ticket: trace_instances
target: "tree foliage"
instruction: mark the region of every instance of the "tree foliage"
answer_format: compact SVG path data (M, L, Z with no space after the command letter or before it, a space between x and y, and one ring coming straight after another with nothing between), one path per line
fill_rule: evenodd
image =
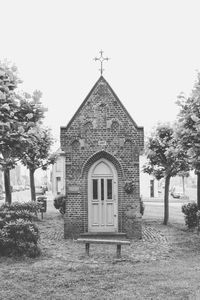
M1 155L0 160L1 169L12 168L16 162L14 161L16 149L19 144L20 140L20 132L19 128L18 119L16 115L19 110L19 104L16 100L14 90L16 89L17 85L20 81L17 75L17 69L13 67L10 68L3 63L0 66L0 151ZM14 148L13 145L17 145ZM17 141L17 144L14 142Z
M49 164L53 162L54 158L54 154L53 156L50 151L53 143L53 138L51 134L51 132L49 128L44 128L40 126L35 126L30 129L28 133L29 135L28 137L24 155L23 156L21 162L30 169L37 170L35 169L41 168L45 170Z
M177 103L180 109L178 117L177 137L182 145L182 146L187 152L192 169L194 169L198 177L197 190L197 194L198 206L200 209L200 73L198 73L196 82L190 96L188 98L185 94L181 93L178 98Z
M29 169L30 175L31 198L35 201L35 193L34 174L35 170L39 168L42 168L43 170L47 169L48 165L53 163L55 159L56 155L51 153L51 145L53 144L53 140L50 129L48 128L44 128L40 126L35 126L30 129L28 133L29 134L26 145L25 151L23 156L21 160L22 164L24 165Z
M198 78L190 97L188 97L182 93L178 97L177 103L180 108L179 116L178 114L179 127L177 131L177 137L180 139L183 146L188 152L192 166L195 170L200 170L200 74L198 74Z
M188 163L186 154L185 150L181 146L181 145L176 138L174 128L168 124L159 124L148 140L146 144L146 148L145 152L147 156L148 161L144 168L145 173L153 174L158 180L169 175L171 177L176 176L180 172L184 171L188 171Z
M174 128L168 124L159 124L148 140L146 144L146 148L147 162L143 167L143 171L154 176L157 179L165 178L165 197L164 199L165 205L164 224L167 224L168 220L168 210L169 212L168 204L169 192L170 178L177 175L180 172L189 170L189 167L186 152L181 146L175 136Z

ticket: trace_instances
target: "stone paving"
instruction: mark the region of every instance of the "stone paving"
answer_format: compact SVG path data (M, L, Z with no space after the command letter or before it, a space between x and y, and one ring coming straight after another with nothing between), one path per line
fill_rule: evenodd
M48 249L52 253L58 258L65 259L74 263L78 261L83 263L90 262L95 263L99 262L104 263L109 261L113 263L117 261L116 258L116 245L91 245L90 249L90 256L89 258L85 256L85 248L83 244L78 244L74 241L70 240L65 240L63 237L63 221L61 217L51 218L53 219L48 218L45 222L45 218L39 225L41 234L41 245L48 253ZM169 256L170 251L170 247L169 243L167 239L162 233L162 232L153 227L148 224L143 224L143 236L142 240L133 240L130 246L122 246L122 257L120 261L135 263L140 262L146 262L164 259Z
M142 241L145 242L149 242L156 243L158 242L166 244L167 242L167 238L159 231L154 228L147 226L144 225L143 227L142 236ZM50 229L46 234L46 239L60 241L64 240L63 239L63 234L64 236L63 229L64 227L59 224L55 227Z

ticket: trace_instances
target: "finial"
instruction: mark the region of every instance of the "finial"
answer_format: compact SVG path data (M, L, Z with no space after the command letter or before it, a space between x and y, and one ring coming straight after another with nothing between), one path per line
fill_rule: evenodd
M104 58L103 55L103 51L101 50L100 52L99 50L100 56L101 57L97 58L95 56L94 60L96 61L100 61L101 65L99 70L100 70L101 75L102 75L104 70L103 67L103 63L104 61L108 61L110 59L108 58Z

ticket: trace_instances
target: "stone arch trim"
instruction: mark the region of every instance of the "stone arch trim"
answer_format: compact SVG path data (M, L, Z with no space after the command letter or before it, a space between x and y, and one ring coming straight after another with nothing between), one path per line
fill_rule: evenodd
M93 128L93 121L92 120L90 121L86 121L83 125L83 127L84 131L85 131L91 128L92 130Z
M118 159L113 156L113 155L106 151L102 150L102 151L97 152L90 156L83 165L81 171L81 179L86 171L87 174L89 170L92 165L98 160L102 158L104 158L113 163L113 164L116 168L119 175L121 175L121 178L125 178L124 173L124 172L123 168L121 164L118 160Z

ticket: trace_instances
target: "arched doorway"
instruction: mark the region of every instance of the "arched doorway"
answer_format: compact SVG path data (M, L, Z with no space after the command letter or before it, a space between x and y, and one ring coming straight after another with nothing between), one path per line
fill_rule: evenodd
M118 232L118 188L117 173L116 169L113 164L109 161L102 158L94 163L90 168L88 174L88 232Z

